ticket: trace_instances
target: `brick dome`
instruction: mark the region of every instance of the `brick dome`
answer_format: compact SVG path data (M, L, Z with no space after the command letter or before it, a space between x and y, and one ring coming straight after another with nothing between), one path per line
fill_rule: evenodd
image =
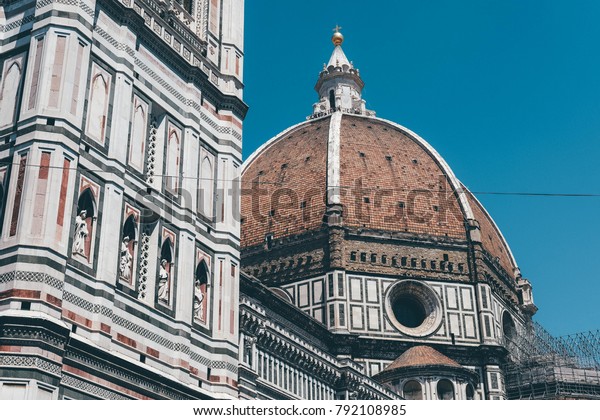
M471 239L479 240L490 257L512 278L518 274L516 263L506 242L492 219L475 197L458 181L445 161L427 142L411 131L397 124L372 116L336 112L329 115L314 118L287 129L267 142L245 162L242 172L243 193L241 203L242 222L241 233L241 249L264 246L267 241L278 241L308 232L321 230L330 212L339 214L339 226L360 231L367 230L383 235L411 236L426 239L441 238L446 241L467 242ZM469 231L475 226L479 228L480 238L469 238Z

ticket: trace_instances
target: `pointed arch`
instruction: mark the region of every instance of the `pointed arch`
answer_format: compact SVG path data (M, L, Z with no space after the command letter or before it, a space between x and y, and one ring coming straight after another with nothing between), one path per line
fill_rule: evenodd
M194 319L205 322L207 318L207 310L208 306L207 297L207 290L210 283L210 271L205 259L203 257L196 266L195 275L194 289L193 312Z
M17 59L8 65L8 69L4 72L2 80L2 87L0 93L0 109L3 109L0 113L0 128L14 123L17 107L18 92L19 90L22 72L21 65Z
M167 150L166 181L167 188L174 193L178 189L179 185L180 148L181 136L180 131L172 127L169 130Z
M200 211L205 217L212 218L213 213L214 193L214 178L213 165L209 156L204 156L201 163L200 178L200 183L199 181L200 188L199 207Z
M90 97L88 106L89 110L88 112L87 129L88 135L100 143L104 144L107 122L107 117L108 99L110 84L110 76L101 71L96 65L97 72L92 79L90 86Z
M170 237L168 237L163 240L160 251L160 263L157 290L157 301L165 305L171 305L172 287L173 283L172 276L172 270L174 259L174 247Z
M512 317L509 312L505 310L502 315L502 329L505 342L510 342L514 341L517 336L517 332L515 323Z
M166 238L163 242L162 246L161 247L161 260L166 260L168 264L169 263L173 263L174 249L173 245L170 238Z
M128 216L123 225L122 233L123 237L127 237L131 240L137 240L138 232L138 223L136 215L132 214Z
M77 204L77 212L75 222L75 227L73 237L72 254L81 256L88 262L92 260L93 244L95 235L97 212L97 206L95 197L92 190L88 187L80 193Z
M140 172L144 171L145 154L148 123L148 105L138 97L134 95L134 107L130 140L130 144L129 161L132 166Z
M200 283L201 284L209 284L210 282L210 272L207 264L205 259L202 259L197 265L196 267L195 274L196 281Z
M80 194L78 199L77 212L79 214L82 210L86 210L87 216L93 218L97 217L97 207L95 198L91 188L87 187Z
M135 277L135 271L137 258L138 221L135 214L130 214L126 219L123 225L119 264L119 275L120 279L131 285L134 281Z

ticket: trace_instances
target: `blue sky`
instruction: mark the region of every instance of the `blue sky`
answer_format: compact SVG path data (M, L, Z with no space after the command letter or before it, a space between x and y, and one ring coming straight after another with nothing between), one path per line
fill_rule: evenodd
M600 1L473 0L469 1L309 1L293 2L251 0L246 2L245 53L245 101L251 106L244 125L244 157L282 130L305 119L317 97L313 89L319 72L332 53L331 30L338 23L345 37L344 52L360 71L366 86L362 94L369 109L418 133L438 150L465 186L476 192L510 192L600 194ZM540 309L535 319L556 336L600 328L600 197L549 197L476 194L506 236L524 276L533 283L535 302Z

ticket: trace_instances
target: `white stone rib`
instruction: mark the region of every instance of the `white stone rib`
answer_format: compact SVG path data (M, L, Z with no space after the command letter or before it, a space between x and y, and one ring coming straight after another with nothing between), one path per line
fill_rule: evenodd
M329 132L327 166L327 178L328 204L340 204L340 137L342 112L336 112L332 114L299 123L279 133L256 150L242 165L242 175L250 164L261 154L290 132L305 124L324 118L331 117ZM439 163L453 188L456 192L461 206L466 219L475 219L472 209L469 203L465 191L469 191L457 178L448 164L442 157L427 141L411 130L397 123L382 118L352 114L353 117L372 119L388 124L408 134L430 153ZM508 252L514 267L518 268L514 255L502 233L493 219L475 196L471 193L495 228Z
M468 201L465 191L469 191L456 177L447 163L432 146L421 137L412 131L401 125L381 118L373 117L369 117L389 124L405 132L414 138L436 158L442 167L449 179L451 184L457 193L466 218L469 219L475 219L472 209ZM485 214L492 223L499 235L509 254L511 261L516 268L518 268L515 258L508 244L501 231L493 219L489 214L485 208L474 195L470 193L480 206Z
M328 144L327 167L327 204L340 204L340 136L342 113L340 112L336 112L332 114L330 122Z
M518 264L517 266L516 260L509 245L498 226L486 209L472 192L465 186L461 183L464 190L468 191L473 198L478 204L484 213L486 217L490 220L494 228L500 237L504 245L508 252L511 261L514 267L518 269ZM516 274L514 273L508 273L511 274Z

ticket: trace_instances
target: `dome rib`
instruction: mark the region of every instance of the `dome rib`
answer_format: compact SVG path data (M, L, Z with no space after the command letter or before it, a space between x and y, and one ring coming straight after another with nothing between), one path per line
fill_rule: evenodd
M364 228L376 230L404 232L457 239L470 238L469 221L478 222L483 248L499 260L501 265L512 278L520 274L512 251L494 220L471 192L459 181L446 161L428 142L410 129L388 120L376 117L335 112L331 114L301 122L279 133L254 152L242 165L242 177L246 190L256 176L248 170L259 163L261 180L272 184L263 186L270 191L275 187L296 189L298 199L293 208L269 208L266 203L260 207L261 215L274 214L264 220L253 220L242 233L251 242L243 241L246 245L258 245L269 233L278 238L320 229L327 205L341 205L343 209L342 225L352 228ZM405 202L411 191L419 191L423 189L433 192L440 191L451 201L453 218L446 224L415 221L405 218L405 225L394 224L393 206ZM361 209L365 218L361 218L355 205L357 198L347 192L361 191L362 186L377 197L377 191L385 191L386 187L399 192L385 195L379 208L368 202ZM312 190L323 188L322 195L327 201L303 200L307 187L301 183L309 183ZM429 204L425 201L415 208L425 212L434 203L443 211L448 204L440 201ZM311 161L299 160L298 154L312 155ZM320 134L313 134L311 126L321 126ZM411 165L411 156L420 161L418 165ZM291 214L291 222L286 224L284 218ZM242 216L250 216L247 204L246 211ZM359 182L354 190L354 182Z
M479 210L483 213L483 217L489 222L494 232L499 238L503 247L504 248L509 259L509 263L513 272L508 272L509 275L516 276L519 270L516 260L508 243L495 221L477 198L468 188L461 184L468 195L468 199L472 199ZM484 228L480 226L482 237L482 241L484 244L484 248L493 255L495 254L493 249L489 249L485 244L486 240ZM475 218L480 224L481 226L481 221ZM507 264L501 264L504 266Z

